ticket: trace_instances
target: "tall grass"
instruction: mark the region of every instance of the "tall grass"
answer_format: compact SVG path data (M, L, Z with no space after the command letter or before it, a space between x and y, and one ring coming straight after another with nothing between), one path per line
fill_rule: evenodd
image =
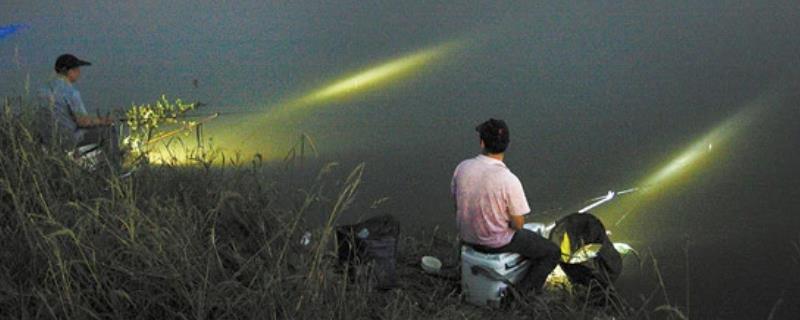
M293 165L271 165L260 160L230 162L228 166L146 166L127 179L112 171L87 172L63 154L57 146L41 144L28 118L11 114L8 101L0 120L0 317L20 319L330 319L417 319L421 318L464 319L505 318L512 316L550 319L619 318L646 318L655 310L646 302L635 308L608 290L605 304L598 307L587 303L588 291L555 292L543 297L521 299L501 311L469 306L462 302L457 274L458 242L434 232L423 240L404 236L400 242L399 272L401 288L390 291L374 291L369 277L354 279L337 269L332 238L337 218L353 206L366 167L362 164L344 172L334 164L325 165L306 186L299 186L286 171L299 170ZM443 256L452 276L429 277L416 266L422 253ZM312 243L306 246L298 241L306 230L312 230ZM312 215L325 217L323 225L310 225L305 220ZM286 158L295 163L299 150Z
M151 167L140 170L130 179L121 179L111 172L87 173L56 148L44 148L25 122L5 112L0 125L0 195L2 199L2 264L0 276L0 309L3 315L18 318L192 318L243 317L292 318L305 317L310 308L299 308L301 300L314 305L340 296L339 282L330 281L330 259L326 259L327 227L312 247L302 247L297 240L305 229L304 216L311 211L329 211L331 225L353 199L361 167L357 168L340 192L325 190L329 182L322 173L311 187L301 191L282 190L263 164L255 162L226 170L214 170L207 167ZM337 202L323 200L330 193L337 195ZM344 308L354 305L338 303Z

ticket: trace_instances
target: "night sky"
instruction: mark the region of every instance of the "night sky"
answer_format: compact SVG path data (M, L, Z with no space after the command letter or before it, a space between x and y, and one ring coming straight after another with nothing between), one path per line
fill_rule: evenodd
M474 126L490 117L508 120L512 140L506 163L520 177L535 213L544 220L580 207L587 198L639 185L699 139L744 110L758 109L745 120L734 120L736 129L715 145L706 160L691 166L655 195L603 207L596 212L615 233L614 240L624 240L658 258L675 300L685 299L684 239L689 239L692 316L698 318L766 318L775 301L783 297L779 318L800 313L800 260L791 243L800 241L800 151L796 150L800 139L800 4L796 1L594 1L589 4L555 4L440 1L289 1L285 2L243 1L222 5L220 1L7 1L0 2L0 25L24 24L30 27L0 41L0 97L24 94L27 77L33 89L51 76L55 58L66 51L92 62L77 85L89 110L106 110L155 101L161 95L209 103L204 112L220 111L224 114L205 134L219 136L219 146L279 158L297 135L308 132L321 149L323 158L350 164L365 161L367 168L362 199L389 197L383 209L400 217L406 229L440 227L453 232L455 223L448 191L451 174L458 162L479 152ZM461 45L405 75L334 100L320 102L283 120L252 120L285 103L360 71L453 41ZM630 262L618 285L631 297L650 293L652 275ZM635 211L617 226L617 217L628 209Z

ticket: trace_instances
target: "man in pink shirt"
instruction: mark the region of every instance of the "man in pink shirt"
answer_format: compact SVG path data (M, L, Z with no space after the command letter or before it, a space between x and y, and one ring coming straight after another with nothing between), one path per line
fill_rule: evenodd
M560 249L553 243L534 232L523 228L525 221L524 217L530 210L521 182L503 163L504 153L510 142L509 129L503 120L490 119L476 128L480 135L481 154L476 157L462 161L455 170L451 186L451 191L456 203L457 223L462 241L479 251L487 253L497 253L512 252L517 253L531 260L532 264L527 273L517 285L517 289L522 293L534 290L540 292L547 277L555 267L560 257Z

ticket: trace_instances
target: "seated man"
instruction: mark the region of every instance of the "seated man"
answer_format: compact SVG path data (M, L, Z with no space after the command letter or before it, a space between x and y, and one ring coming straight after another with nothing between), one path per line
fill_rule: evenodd
M532 231L523 228L525 216L530 210L521 182L503 163L504 153L510 142L509 130L505 122L501 120L490 119L476 128L480 135L481 154L476 157L462 161L455 170L451 186L456 205L458 227L462 241L479 251L486 253L517 253L531 260L532 264L527 273L515 287L521 293L533 291L540 292L548 275L555 267L560 257L560 250L555 244Z
M48 121L46 125L48 130L47 138L52 137L59 139L61 143L65 143L69 149L76 150L82 146L95 145L102 148L112 162L117 164L119 154L118 143L114 129L113 131L114 120L109 117L98 117L89 115L84 105L79 92L73 85L79 78L81 74L81 67L92 65L88 62L83 61L70 54L60 55L55 64L56 78L48 82L42 89L39 94L43 101ZM75 151L75 156L80 157L79 153Z

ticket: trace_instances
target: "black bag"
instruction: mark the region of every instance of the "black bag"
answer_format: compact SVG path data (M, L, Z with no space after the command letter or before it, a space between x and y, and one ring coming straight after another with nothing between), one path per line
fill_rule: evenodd
M369 219L357 224L336 227L336 234L338 249L338 256L340 264L347 267L352 277L357 277L359 271L365 266L376 282L376 288L385 290L397 287L396 257L397 247L397 241L399 234L399 223L390 215L381 215Z
M561 259L558 263L572 283L587 286L599 286L604 289L610 286L622 272L622 259L620 253L615 249L613 244L607 236L605 227L600 220L590 213L574 213L558 220L549 235L550 240L560 247L564 244L565 233L569 239L569 252L575 252L586 245L597 244L601 246L595 257L580 263L569 263Z

